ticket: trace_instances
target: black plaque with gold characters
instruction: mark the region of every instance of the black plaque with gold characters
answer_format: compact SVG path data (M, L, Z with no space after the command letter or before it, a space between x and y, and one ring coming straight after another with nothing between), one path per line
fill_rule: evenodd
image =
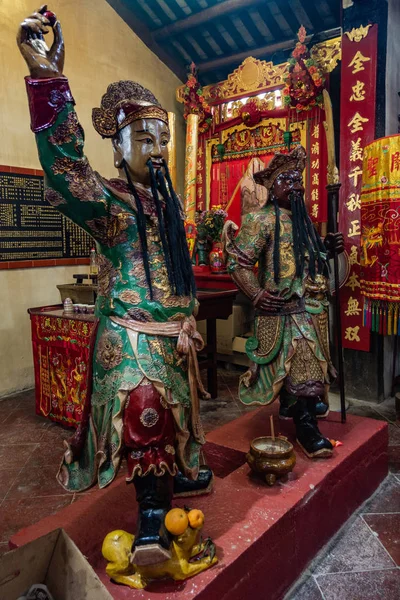
M57 259L88 257L93 241L87 233L68 219L47 203L44 198L44 176L0 171L0 262L24 260Z

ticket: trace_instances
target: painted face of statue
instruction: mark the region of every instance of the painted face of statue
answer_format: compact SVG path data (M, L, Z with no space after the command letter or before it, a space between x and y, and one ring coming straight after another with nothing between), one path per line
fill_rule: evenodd
M279 206L290 210L291 206L290 194L295 191L300 192L304 195L304 188L302 174L300 170L287 170L276 178L272 187L272 192L277 199Z
M149 169L146 163L150 159L153 165L154 170L161 169L163 160L168 161L168 144L170 137L168 125L163 121L156 119L141 119L133 122L122 129L119 133L119 137L113 141L115 165L120 169L123 159L128 168L133 181L147 186L150 185L150 174Z

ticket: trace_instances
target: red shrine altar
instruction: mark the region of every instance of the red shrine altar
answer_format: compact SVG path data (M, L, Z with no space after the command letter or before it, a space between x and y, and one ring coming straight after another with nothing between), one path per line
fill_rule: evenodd
M303 57L307 64L312 64L310 74L322 90L323 83L329 88L329 75L336 67L340 59L341 39L335 38L312 46L308 55L305 45L299 45L297 59L292 58L287 62L278 65L249 56L223 81L201 88L198 82L194 64L187 83L177 89L177 100L184 104L187 123L186 167L184 200L187 217L193 220L195 211L207 210L215 206L221 206L228 214L228 218L239 225L243 214L255 209L255 186L252 176L254 172L264 169L276 152L287 152L290 144L300 144L306 149L308 157L305 175L306 201L312 220L319 225L327 222L327 149L323 122L326 117L322 102L312 100L310 106L288 105L286 98L288 91L288 78L293 62ZM305 40L305 30L299 29L299 40ZM262 192L261 186L257 186L257 198ZM303 79L309 75L301 71ZM306 86L301 80L303 90Z

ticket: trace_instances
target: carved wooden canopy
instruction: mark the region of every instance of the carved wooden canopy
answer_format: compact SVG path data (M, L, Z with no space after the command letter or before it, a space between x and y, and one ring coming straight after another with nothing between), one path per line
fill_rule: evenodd
M245 59L242 64L229 75L227 79L216 84L209 85L203 88L204 97L209 104L217 104L245 96L251 96L275 88L284 87L288 66L287 62L275 65L271 62L259 60L250 56ZM315 45L311 49L311 55L317 62L322 71L329 73L336 67L341 57L341 38L337 37ZM177 90L177 100L183 103L183 92L184 86L180 86Z

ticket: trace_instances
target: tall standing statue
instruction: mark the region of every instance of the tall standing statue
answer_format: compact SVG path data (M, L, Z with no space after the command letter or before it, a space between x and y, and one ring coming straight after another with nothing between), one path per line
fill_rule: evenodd
M93 170L83 152L84 135L74 109L74 100L64 73L64 43L60 24L45 5L20 25L17 42L30 71L26 84L31 115L31 128L35 132L40 160L45 174L46 200L96 239L100 267L96 311L99 322L93 360L93 391L79 428L67 447L58 476L60 483L69 491L82 491L97 482L102 488L114 479L124 456L128 462L128 482L133 482L139 507L139 519L131 560L136 564L153 564L170 558L170 539L163 520L171 505L172 493L192 495L210 490L212 483L212 471L200 467L200 451L204 438L199 416L199 395L207 395L200 381L196 353L204 343L197 332L193 313L196 307L195 286L185 235L181 206L172 186L167 167L169 134L168 115L150 91L131 81L112 83L102 98L100 107L93 110L93 125L100 135L111 140L118 177L107 181ZM49 51L42 37L53 28L54 40Z
M255 307L254 335L246 342L246 352L251 361L250 369L241 377L239 388L240 399L245 404L268 404L280 397L280 415L293 417L298 442L309 457L329 457L333 449L331 442L322 435L317 424L317 417L327 413L328 407L325 403L330 381L335 374L329 352L327 284L327 252L342 252L344 247L342 234L328 234L323 244L308 215L305 206L302 174L305 167L306 153L299 145L289 154L276 154L266 169L255 174L253 179L268 190L268 202L258 211L245 215L239 232L235 238L234 232L238 229L231 221L226 224L223 233L228 270L235 282L250 299ZM258 276L253 270L258 262Z

